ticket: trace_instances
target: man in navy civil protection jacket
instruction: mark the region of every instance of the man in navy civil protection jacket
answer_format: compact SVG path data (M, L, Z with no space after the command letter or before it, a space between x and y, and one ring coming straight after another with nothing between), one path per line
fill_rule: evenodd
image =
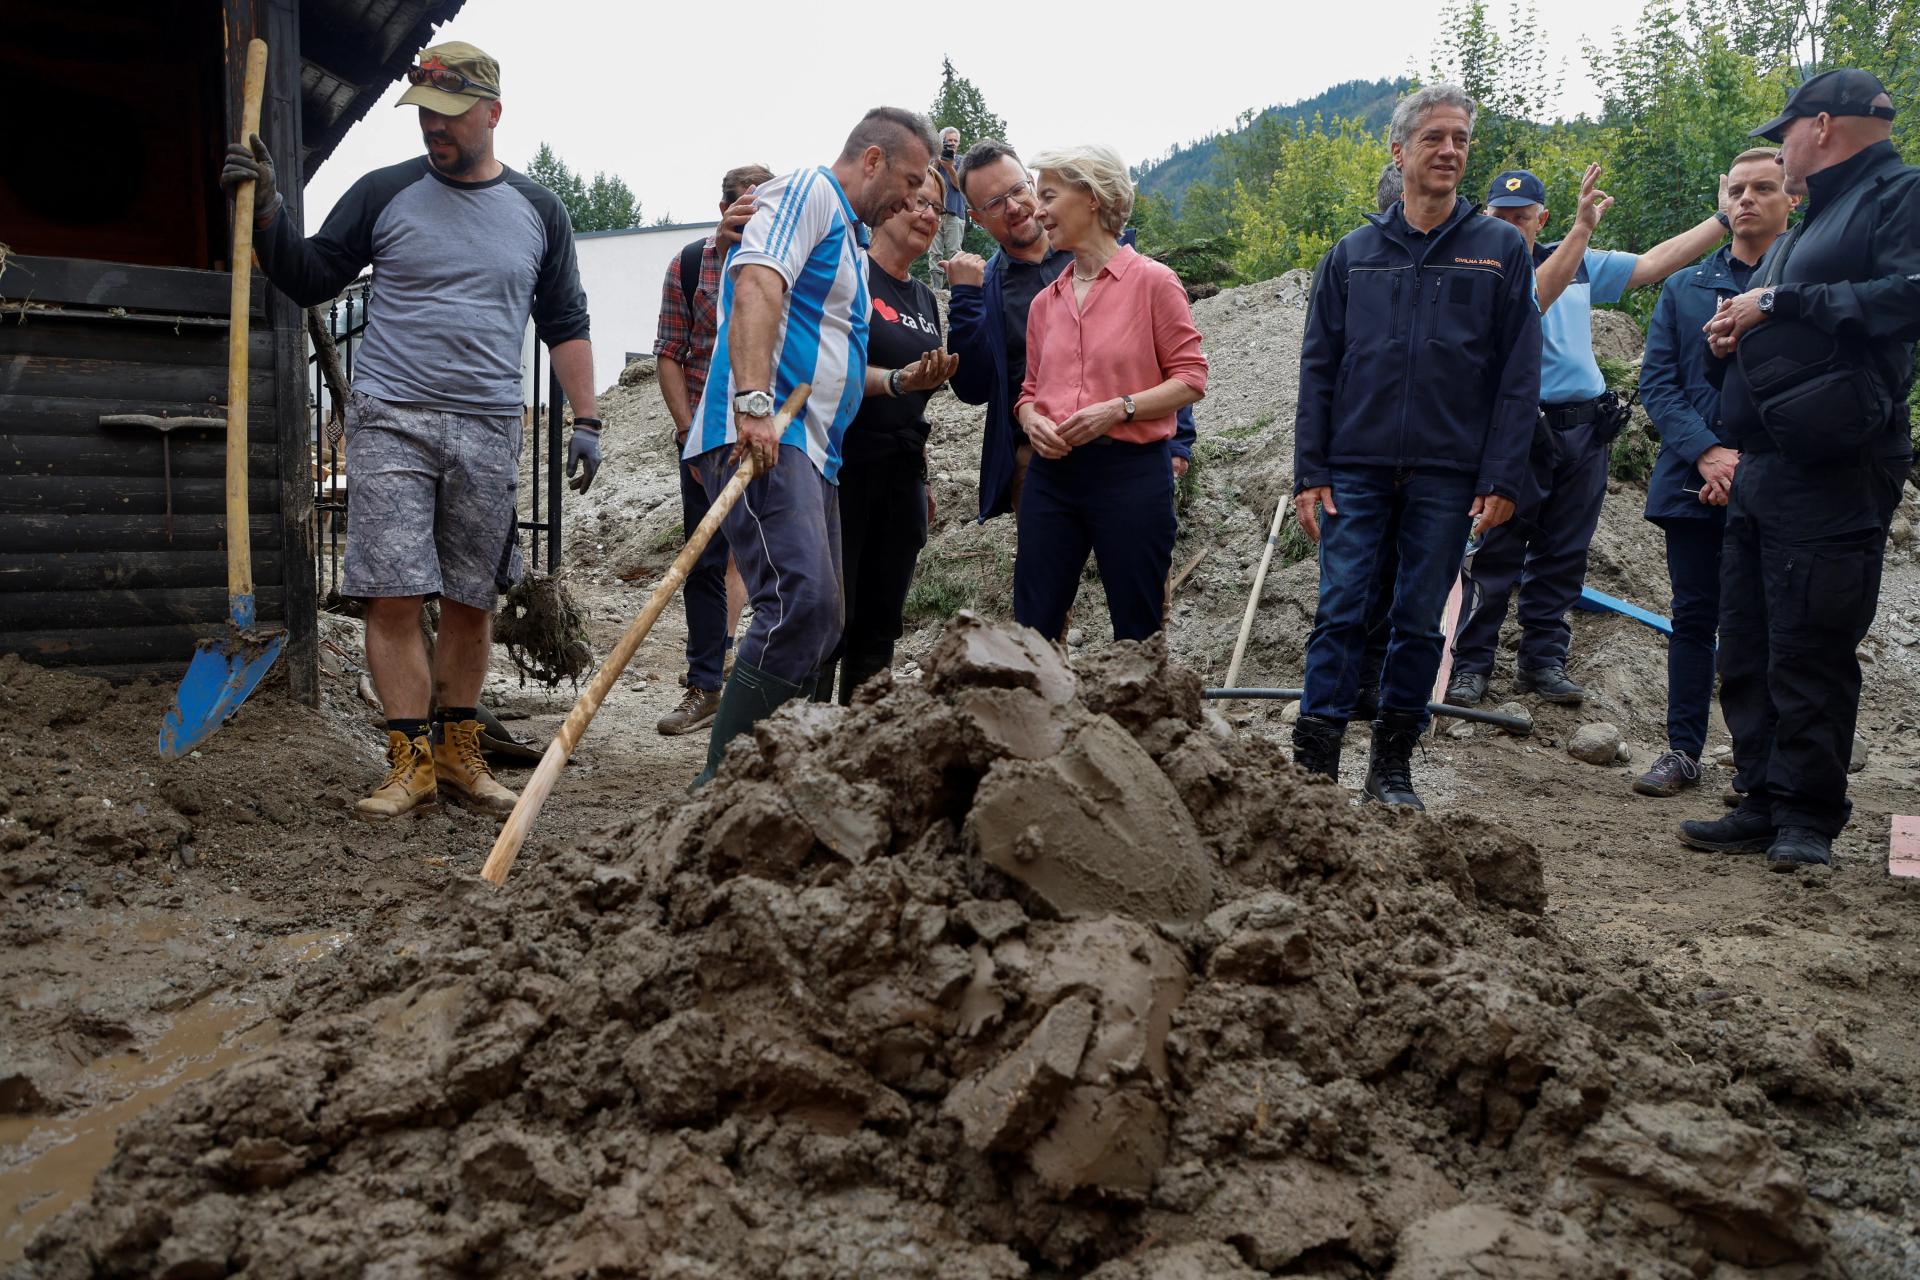
M1389 615L1392 627L1364 791L1382 803L1421 808L1410 778L1411 750L1428 721L1427 704L1442 656L1441 609L1471 532L1491 529L1511 518L1527 463L1539 398L1542 340L1530 256L1522 233L1460 197L1476 107L1458 86L1439 84L1410 93L1395 108L1389 138L1406 187L1402 200L1342 239L1330 255L1311 299L1302 353L1296 432L1295 505L1303 530L1319 544L1320 598L1306 653L1305 694L1294 736L1297 764L1337 779L1341 740L1355 708L1369 608L1388 527L1397 519L1398 568Z
M979 521L1017 509L1030 448L1012 413L1026 370L1026 317L1034 297L1072 263L1072 253L1053 249L1037 215L1037 200L1027 171L1016 152L1005 142L989 138L975 143L963 158L957 173L971 219L989 233L1000 247L989 261L962 251L942 265L950 283L948 349L961 359L950 386L963 403L987 406L980 470ZM1196 432L1191 407L1180 408L1171 447L1175 479L1186 473ZM1122 232L1121 244L1132 244L1135 231L1131 227Z
M1726 493L1741 455L1717 434L1719 390L1709 370L1710 357L1701 333L1722 300L1746 292L1757 263L1785 230L1798 198L1789 193L1773 147L1748 149L1734 159L1727 176L1727 199L1734 240L1699 262L1666 279L1648 328L1639 383L1640 397L1661 442L1649 482L1644 517L1663 530L1672 595L1672 633L1668 645L1667 748L1633 784L1635 791L1648 796L1670 797L1698 782L1714 691L1715 653Z
M1914 380L1914 342L1920 338L1920 170L1903 164L1890 139L1895 109L1885 86L1864 70L1841 69L1814 76L1793 92L1783 113L1754 132L1778 144L1787 181L1807 187L1803 220L1768 251L1748 291L1721 304L1704 335L1723 372L1719 430L1742 455L1731 486L1722 568L1719 664L1722 708L1733 737L1741 806L1722 820L1681 823L1681 838L1693 847L1720 852L1764 852L1774 870L1832 863L1832 842L1851 816L1846 783L1862 682L1856 651L1875 615L1889 525L1913 459L1907 402Z

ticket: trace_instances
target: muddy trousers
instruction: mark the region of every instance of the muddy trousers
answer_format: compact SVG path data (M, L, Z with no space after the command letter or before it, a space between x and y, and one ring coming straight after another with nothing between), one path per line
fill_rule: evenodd
M918 558L928 536L924 457L917 453L902 453L891 457L844 464L839 474L843 578L846 604L846 624L838 658L838 702L847 705L853 689L892 665L895 645L903 633L904 608ZM827 679L817 696L830 697Z
M706 691L719 691L723 677L727 630L726 572L729 550L723 529L709 541L687 576L683 589L687 634L688 687ZM693 463L682 461L679 465L680 488L684 536L689 538L711 507L710 497L699 481Z
M1667 644L1667 736L1669 749L1683 751L1698 761L1705 747L1715 687L1716 636L1720 603L1721 552L1725 525L1724 512L1710 507L1710 516L1655 520L1663 530L1672 597L1672 633Z
M1773 453L1746 452L1735 475L1723 545L1719 660L1722 710L1734 740L1737 788L1747 794L1746 806L1770 817L1776 827L1801 826L1834 838L1848 821L1847 778L1861 688L1861 670L1855 653L1876 612L1887 531L1911 459L1814 468Z
M1463 578L1463 609L1453 645L1455 673L1491 674L1501 626L1517 582L1519 599L1517 612L1522 631L1516 664L1524 671L1566 664L1572 632L1566 616L1580 596L1606 490L1609 448L1595 437L1595 423L1554 430L1551 470L1534 478L1544 492L1537 505L1517 512L1515 518L1487 533Z

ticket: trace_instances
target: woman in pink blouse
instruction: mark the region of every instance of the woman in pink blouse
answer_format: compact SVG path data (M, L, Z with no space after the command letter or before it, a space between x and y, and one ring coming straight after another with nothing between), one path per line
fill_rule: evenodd
M1108 147L1090 145L1049 151L1034 158L1039 215L1053 248L1072 251L1074 264L1034 298L1027 324L1027 372L1015 413L1034 450L1019 508L1014 607L1016 621L1059 639L1090 550L1096 556L1116 639L1145 639L1161 629L1164 594L1176 532L1170 448L1178 409L1203 397L1208 368L1183 287L1173 271L1117 242L1131 212L1134 192L1123 160Z

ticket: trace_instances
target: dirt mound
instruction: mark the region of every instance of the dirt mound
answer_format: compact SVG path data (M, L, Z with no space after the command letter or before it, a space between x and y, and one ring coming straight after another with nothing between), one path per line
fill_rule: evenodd
M1815 1048L1770 1042L1765 1063L1724 1014L1709 1035L1691 1013L1604 982L1547 923L1541 868L1532 847L1496 826L1353 809L1339 789L1303 778L1268 743L1218 736L1200 710L1199 682L1154 648L1120 644L1071 672L1035 638L960 618L927 657L923 682L865 689L853 708L793 707L734 746L716 783L572 854L528 866L504 894L473 884L418 920L302 978L283 1008L285 1037L131 1125L91 1201L38 1236L20 1275L263 1274L1104 1277L1255 1274L1684 1277L1728 1267L1818 1264L1825 1232L1798 1170L1766 1134L1765 1075L1811 1079Z

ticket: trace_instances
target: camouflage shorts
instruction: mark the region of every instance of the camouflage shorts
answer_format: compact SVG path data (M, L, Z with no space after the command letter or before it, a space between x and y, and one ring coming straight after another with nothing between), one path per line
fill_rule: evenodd
M523 567L515 525L522 424L518 417L464 414L380 400L352 390L346 413L346 448L350 506L341 591L351 597L440 596L471 607L492 610L499 595L517 580Z

